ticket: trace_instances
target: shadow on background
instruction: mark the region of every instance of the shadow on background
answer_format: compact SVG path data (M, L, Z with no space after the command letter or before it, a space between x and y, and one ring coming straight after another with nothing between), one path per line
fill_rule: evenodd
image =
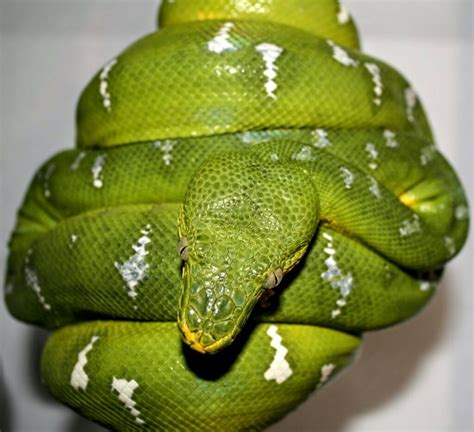
M14 429L13 418L10 410L11 408L10 403L9 392L5 380L3 379L3 375L0 371L0 428L2 432L12 432Z
M30 386L32 392L35 396L43 401L51 403L55 403L53 398L48 392L46 387L41 380L40 365L42 351L50 332L37 328L31 328L31 329L28 335L29 339L27 354L28 362L26 370L26 379Z
M82 417L74 412L71 412L71 419L68 426L64 430L64 432L107 432L108 430Z
M423 359L435 348L442 338L444 325L446 324L449 306L449 291L446 284L435 296L426 309L421 311L420 315L408 322L390 329L372 333L365 338L360 355L356 363L326 388L315 394L298 409L278 424L270 428L269 432L282 432L292 430L307 432L317 430L323 432L341 432L347 429L352 419L378 409L404 392L417 372L423 365Z

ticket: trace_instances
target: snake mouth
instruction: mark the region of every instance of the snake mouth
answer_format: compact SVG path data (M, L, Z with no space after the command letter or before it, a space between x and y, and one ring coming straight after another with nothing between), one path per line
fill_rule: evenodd
M211 337L206 333L203 330L191 331L185 322L181 321L178 323L184 342L188 345L194 350L200 353L205 354L212 354L216 353L222 349L229 344L232 339L232 335L228 335L221 338L216 341L213 341L209 343L206 343L205 340L211 340Z

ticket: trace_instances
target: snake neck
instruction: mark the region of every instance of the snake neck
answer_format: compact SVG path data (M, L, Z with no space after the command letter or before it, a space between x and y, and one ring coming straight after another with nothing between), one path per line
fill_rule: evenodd
M284 0L219 0L215 1L201 0L164 0L159 13L159 28L165 28L197 21L218 20L243 20L271 22L297 28L315 35L324 39L329 39L343 46L354 48L359 48L359 38L357 30L351 17L339 0L296 0L292 1Z

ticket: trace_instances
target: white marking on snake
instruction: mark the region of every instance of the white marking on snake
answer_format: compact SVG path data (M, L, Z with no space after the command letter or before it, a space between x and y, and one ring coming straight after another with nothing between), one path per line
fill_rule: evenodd
M239 72L245 72L245 69L241 67L237 68L232 66L226 65L217 65L214 70L217 76L221 76L225 73L227 73L231 75L235 75Z
M107 156L108 155L104 154L102 155L98 155L94 160L94 162L91 170L93 178L93 186L98 189L102 188L104 184L103 179L101 178L105 162L105 160Z
M83 159L86 157L87 153L88 152L83 151L79 153L73 162L70 167L71 171L76 171L78 170Z
M105 65L100 74L100 80L99 91L102 97L103 101L103 105L106 110L110 112L111 110L111 97L108 86L109 86L108 80L110 72L117 62L117 59L113 59L106 65Z
M317 129L313 131L312 130L311 134L314 139L313 146L317 148L324 148L328 147L332 145L328 137L328 133L323 129Z
M352 59L346 51L336 44L331 40L327 40L327 44L332 48L333 52L333 58L337 61L345 66L350 67L357 67L360 63L356 60Z
M239 135L241 141L245 144L250 144L248 145L259 143L267 142L272 140L272 137L266 134L261 134L257 132L256 132L247 131L240 134Z
M163 142L159 141L157 141L153 143L153 147L162 151L163 155L162 157L164 162L166 166L170 166L172 162L173 158L172 152L176 143L176 142L168 139Z
M271 5L272 2L267 0L263 1L247 0L233 0L232 3L235 8L239 12L247 14L251 13L254 14L268 14L269 10L268 5Z
M452 257L456 252L456 246L455 241L452 237L448 236L445 236L444 238L444 242L447 250L448 250L449 257Z
M237 48L229 41L230 37L230 32L234 26L234 23L230 22L226 22L219 30L215 37L210 41L208 43L208 50L219 54L225 51L233 51Z
M267 78L265 85L267 95L273 99L278 99L274 92L277 90L278 86L275 80L277 76L277 72L278 68L275 64L278 58L280 57L284 50L280 47L276 45L269 43L262 43L255 47L258 53L262 56L266 66L264 74Z
M405 237L421 231L421 228L419 216L415 213L412 218L412 220L408 219L405 219L402 223L401 227L399 228L399 232L402 237Z
M282 337L278 333L278 326L272 325L267 329L267 334L271 339L271 346L276 350L275 355L270 367L264 374L264 376L267 381L274 380L279 384L283 383L285 381L291 376L293 372L289 364L285 358L288 352L287 348L282 345Z
M430 203L423 203L419 205L419 211L423 213L426 213L432 211L433 207L434 206ZM413 197L413 200L415 200L416 195L412 193L408 193L406 194L408 198Z
M254 138L254 134L251 132L247 131L243 133L240 136L241 141L245 144L253 144L255 140Z
M420 281L419 286L420 290L424 292L429 291L431 288L432 287L430 282L428 281Z
M370 160L369 165L368 165L370 169L374 170L378 168L377 160L379 155L379 153L376 147L373 143L367 143L366 148L365 148L367 153Z
M336 366L336 365L331 363L329 364L323 365L321 368L321 375L320 380L318 386L319 387L321 386L328 381L334 370L335 370Z
M392 271L390 270L390 266L387 264L385 264L384 267L385 273L385 277L387 280L391 280L393 277L394 276Z
M42 291L37 273L31 266L31 256L33 252L32 249L29 249L25 257L25 266L24 273L25 283L26 287L31 288L37 296L38 300L43 307L47 311L51 311L51 305L47 302L45 298L42 294Z
M354 282L352 273L350 272L344 275L338 266L336 258L336 251L333 244L333 237L325 232L322 236L328 241L324 251L329 256L325 261L327 271L321 274L321 278L329 283L333 289L338 289L341 296L336 303L338 308L332 311L331 315L333 319L340 315L342 307L346 306L346 299L354 288Z
M370 183L369 190L379 201L382 197L382 196L379 184L375 178L371 176L367 176L368 179Z
M343 4L339 4L339 10L337 16L338 23L341 25L345 25L346 24L350 21L350 16L346 8L345 8Z
M312 147L308 146L302 146L298 153L293 154L292 157L293 160L304 161L312 161L316 160L316 156L314 155Z
M55 164L51 164L49 165L48 165L44 174L43 181L43 187L44 195L48 200L51 196L51 193L49 181L54 172L56 168Z
M384 88L382 80L382 75L380 69L378 65L374 63L365 63L364 65L371 75L372 76L372 80L374 84L374 89L373 89L375 96L373 103L378 106L380 106L382 102L383 88Z
M386 146L390 148L395 148L399 146L399 144L396 139L396 135L393 131L386 129L385 131L384 129L383 135L386 141Z
M88 353L92 350L94 345L96 341L100 339L98 336L93 336L90 341L83 350L79 352L77 361L72 371L70 379L70 383L73 388L77 390L81 389L85 391L89 382L89 378L87 374L84 369L88 361L87 357Z
M437 150L435 146L434 145L430 145L425 147L420 150L420 162L422 166L425 166L432 162L437 152Z
M137 403L133 399L133 395L135 391L140 385L134 380L128 381L125 379L118 379L115 377L113 377L112 386L112 391L117 391L119 400L125 405L125 408L129 410L131 414L135 419L135 423L139 425L144 425L145 421L140 418L140 411L135 408Z
M469 215L468 207L465 205L458 205L455 210L455 215L456 219L460 221L463 220L467 219Z
M345 167L341 167L340 169L341 173L345 186L346 189L351 189L353 185L355 178L354 174L348 169Z
M128 260L122 263L116 262L114 263L116 268L119 272L126 285L129 297L135 300L138 294L136 290L137 286L146 278L149 266L145 259L149 252L146 249L146 245L151 242L149 235L151 232L151 226L147 225L141 232L142 236L138 240L132 247L135 252Z
M279 159L279 158L278 154L274 153L273 152L270 156L271 160L274 162L278 161Z
M417 101L417 96L415 91L410 87L407 87L404 92L406 107L407 118L409 122L414 123L415 121L414 111Z
M70 239L71 240L69 245L70 249L72 249L74 245L77 241L79 237L75 234L71 234Z

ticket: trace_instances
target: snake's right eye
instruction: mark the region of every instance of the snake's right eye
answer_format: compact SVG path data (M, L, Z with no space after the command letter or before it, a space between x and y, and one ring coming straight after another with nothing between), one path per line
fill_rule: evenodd
M177 249L179 254L183 261L187 261L188 259L188 243L186 238L181 238L178 243L178 247Z

